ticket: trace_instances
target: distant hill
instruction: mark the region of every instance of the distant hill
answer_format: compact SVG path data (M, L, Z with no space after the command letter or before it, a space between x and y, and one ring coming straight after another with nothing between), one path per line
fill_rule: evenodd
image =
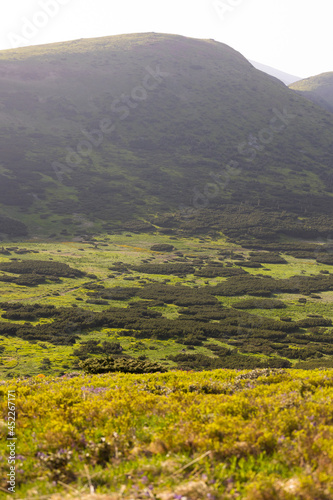
M333 72L329 72L314 76L294 83L289 87L296 91L300 94L329 111L333 112Z
M277 78L287 85L289 85L301 79L301 78L281 71L266 65L250 60L250 63L257 69Z
M253 209L305 216L327 216L332 213L333 117L273 78L256 69L240 54L226 45L210 40L199 40L173 35L149 33L89 39L9 50L0 52L0 198L1 204L0 235L62 235L129 227L138 228L148 222L156 222L167 214L177 218L183 204L201 215L210 210L209 220L216 223L227 209L248 212ZM207 218L201 226L205 228L211 224Z

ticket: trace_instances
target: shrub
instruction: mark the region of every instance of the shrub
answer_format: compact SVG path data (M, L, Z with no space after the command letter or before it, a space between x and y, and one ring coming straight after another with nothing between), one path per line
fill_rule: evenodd
M287 261L277 253L263 252L250 252L250 256L252 261L261 262L259 263L278 264L287 264Z
M235 261L234 264L238 266L246 267L251 268L260 268L263 266L259 263L261 262L254 261L250 261L251 260L247 261Z
M319 327L332 326L332 320L323 318L305 318L305 319L297 321L296 324L301 328Z
M173 245L167 244L156 244L152 246L151 245L150 250L158 252L171 252L173 251L175 247Z
M240 268L236 268L219 266L213 266L209 265L204 267L194 272L194 275L200 277L214 278L217 277L226 277L239 276L248 274L246 271Z
M25 260L27 261L15 262L8 262L0 264L0 270L11 273L20 274L34 274L47 276L66 277L70 278L81 277L85 276L85 273L76 269L74 269L67 265L59 262L46 261L32 260Z
M95 354L122 354L124 350L120 344L116 342L112 342L104 341L101 346L98 341L94 340L89 340L89 341L81 343L79 347L73 351L73 355L78 357L82 360L87 359L90 355Z
M104 358L90 359L80 362L79 367L89 374L95 374L113 372L133 373L137 374L161 372L168 371L163 366L149 361L143 360L130 359L106 357Z

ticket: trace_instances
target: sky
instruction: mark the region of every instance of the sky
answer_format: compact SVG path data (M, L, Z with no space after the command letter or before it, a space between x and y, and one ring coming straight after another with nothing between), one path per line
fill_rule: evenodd
M247 59L261 63L302 78L333 70L333 59L331 54L333 47L333 0L11 0L3 2L0 8L0 50L32 45L129 33L149 32L177 34L197 38L208 38L225 43L243 54Z

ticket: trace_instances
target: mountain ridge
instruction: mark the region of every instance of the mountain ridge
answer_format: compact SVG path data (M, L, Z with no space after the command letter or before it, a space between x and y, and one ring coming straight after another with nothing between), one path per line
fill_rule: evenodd
M251 60L248 61L257 69L277 78L287 85L290 85L297 81L301 80L301 78L297 76L293 75L261 63Z
M298 94L303 96L328 111L333 112L333 72L327 72L295 82L289 86L292 90L296 91Z
M332 202L330 164L333 152L331 137L327 130L333 123L332 118L276 80L258 71L236 50L212 40L200 40L174 35L147 33L88 39L0 52L2 110L0 114L1 135L4 145L0 166L2 175L0 192L4 216L25 223L31 235L74 234L93 226L96 232L106 228L120 229L133 219L152 222L161 214L177 214L182 204L195 208L196 192L202 193L211 182L219 187L219 196L207 195L205 204L219 213L229 206L236 207L243 203L269 210L287 210L299 215L327 213ZM234 171L227 171L230 161L238 163ZM284 122L276 116L294 117Z

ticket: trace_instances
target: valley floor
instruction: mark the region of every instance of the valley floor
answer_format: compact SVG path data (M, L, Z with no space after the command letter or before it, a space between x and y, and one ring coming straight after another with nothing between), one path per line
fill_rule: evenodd
M143 358L159 363L166 368L202 369L217 368L294 367L300 368L333 367L332 326L333 277L331 273L332 266L318 262L318 252L289 254L269 251L251 251L229 242L223 236L216 238L173 237L155 234L133 234L109 235L78 242L6 242L0 255L0 364L0 376L6 378L44 374L60 375L79 369L80 360L107 354L103 346L105 342L111 354L121 354L134 359ZM169 251L164 250L157 245L169 245Z
M42 242L4 242L0 255L0 352L1 470L0 497L35 500L54 499L137 500L147 498L158 500L230 500L315 499L330 500L333 496L333 432L332 422L333 368L332 324L333 279L330 255L297 249L286 251L245 249L223 238L131 234L97 236L86 241ZM15 458L15 491L8 493L9 457L13 447Z

